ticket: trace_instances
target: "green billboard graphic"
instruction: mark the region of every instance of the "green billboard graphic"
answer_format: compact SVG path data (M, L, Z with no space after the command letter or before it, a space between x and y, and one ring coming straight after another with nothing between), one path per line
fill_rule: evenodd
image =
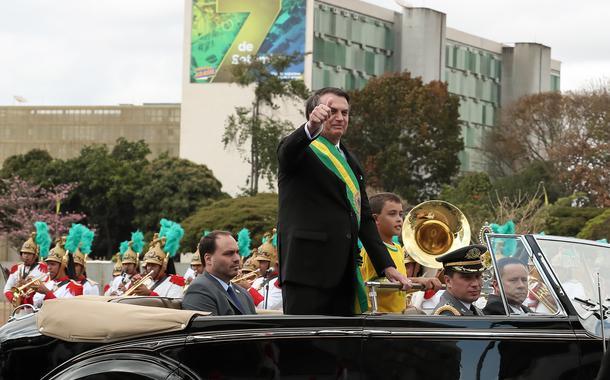
M249 62L255 57L262 59L271 54L291 54L295 52L305 53L305 16L306 0L193 0L191 38L190 83L231 82L231 66L240 62ZM291 79L303 79L304 63L302 59L283 73L283 77Z

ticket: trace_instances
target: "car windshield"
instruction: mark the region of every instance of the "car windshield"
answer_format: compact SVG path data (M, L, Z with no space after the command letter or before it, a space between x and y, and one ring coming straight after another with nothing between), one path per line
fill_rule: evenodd
M591 241L568 239L563 240L556 238L538 236L536 239L548 263L551 267L566 294L579 315L583 319L587 319L596 313L599 309L599 301L597 276L599 272L599 279L602 305L608 306L608 299L610 295L610 245ZM579 301L579 299L587 302Z

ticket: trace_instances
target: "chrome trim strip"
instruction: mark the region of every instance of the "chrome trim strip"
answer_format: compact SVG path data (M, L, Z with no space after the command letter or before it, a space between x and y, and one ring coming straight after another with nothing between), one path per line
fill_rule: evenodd
M297 338L314 339L335 338L394 338L403 339L426 338L445 338L453 340L517 340L540 341L550 340L554 341L567 340L571 341L578 340L599 340L599 338L593 337L581 330L577 332L570 330L542 331L534 329L453 329L414 328L397 331L391 330L363 329L365 330L341 329L306 330L249 331L193 334L187 337L186 343L195 343L246 340L284 339Z

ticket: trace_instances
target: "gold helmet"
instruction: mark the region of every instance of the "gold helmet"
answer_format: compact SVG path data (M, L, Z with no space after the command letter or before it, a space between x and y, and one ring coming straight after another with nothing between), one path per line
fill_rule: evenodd
M64 236L56 239L56 243L55 247L50 250L48 255L45 260L46 262L51 261L57 262L66 266L68 258L64 246L66 242L66 237Z
M160 265L165 270L171 257L175 256L177 254L179 247L179 243L184 234L184 231L178 223L165 219L160 220L161 228L159 233L154 235L154 237L149 247L149 251L145 255L143 261L145 265L150 263Z
M263 243L259 247L257 253L252 260L259 261L268 261L272 263L272 264L276 261L277 257L277 250L274 244L275 228L272 233L269 232L264 235L263 239Z
M256 271L258 268L258 262L256 261L252 258L248 258L244 263L242 269L242 273L247 273Z
M122 265L120 253L116 253L115 256L116 260L114 265L112 274L113 276L117 276L121 274L122 272Z
M201 258L201 256L199 250L197 249L195 253L193 255L191 261L191 265L203 265Z
M39 249L35 241L36 236L36 232L32 232L29 238L24 242L20 251L20 253L29 253L37 255L39 251Z
M75 264L81 264L82 266L86 266L86 262L87 258L85 254L81 252L80 247L79 247L72 253L73 255L73 259Z
M122 255L122 263L126 263L125 264L129 263L138 264L138 253L133 250L132 247L133 242L129 240L127 249Z
M163 251L162 247L165 243L166 240L165 237L159 238L157 233L155 233L154 237L150 244L148 252L144 256L143 261L145 265L150 263L159 265L163 266L166 265L168 255Z

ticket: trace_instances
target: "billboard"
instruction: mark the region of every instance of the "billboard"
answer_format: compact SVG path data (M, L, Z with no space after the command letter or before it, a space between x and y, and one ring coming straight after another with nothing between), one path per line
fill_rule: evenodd
M191 44L190 83L231 82L231 66L240 62L248 62L256 56L263 60L268 54L290 54L296 52L304 53L305 46L306 10L306 0L193 0L192 11ZM303 79L304 64L302 60L286 70L283 77L291 79Z

